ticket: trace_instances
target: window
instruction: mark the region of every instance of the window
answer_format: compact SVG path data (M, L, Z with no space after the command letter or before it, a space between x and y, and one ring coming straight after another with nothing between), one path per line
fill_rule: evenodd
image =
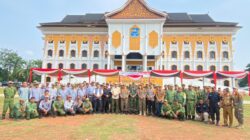
M73 63L70 64L70 69L75 69L75 64Z
M185 72L186 71L190 70L190 66L189 65L185 65L184 68Z
M228 45L228 41L224 41L226 40L222 41L223 46L224 45Z
M210 46L211 45L215 45L215 41L209 41Z
M171 56L172 54L172 58L177 58L177 52L176 51L172 51Z
M94 57L99 57L99 51L95 50L94 53Z
M51 82L51 78L50 77L46 77L46 82Z
M229 67L227 66L223 66L223 71L229 71Z
M185 51L184 53L184 57L185 59L189 59L190 58L190 54L189 51Z
M49 40L48 42L49 44L53 44L55 42L53 40Z
M83 69L87 69L87 64L82 64L81 68Z
M61 50L59 52L59 57L64 57L64 52L65 51Z
M70 56L73 58L76 57L76 51L75 50L71 50Z
M61 39L60 44L64 44L65 42L66 41L62 40Z
M213 65L211 66L210 67L210 71L216 71L216 67Z
M93 69L98 69L99 67L99 65L98 64L94 64L93 67Z
M189 41L184 41L185 46L186 45L189 45Z
M224 59L228 59L229 57L228 52L226 51L223 52L223 57Z
M48 50L48 54L46 54L50 57L54 56L53 55L53 51L52 50Z
M47 64L47 69L51 69L52 68L52 64L50 63Z
M76 44L76 40L72 41L71 40L71 44Z
M202 41L197 41L197 45L202 45Z
M171 70L177 70L177 66L176 65L172 65L171 68Z
M63 69L63 64L61 62L58 66L59 69Z
M105 58L109 57L108 56L108 51L105 51Z
M88 44L88 41L83 41L82 44Z
M176 45L177 43L177 41L171 41L172 46L173 45Z
M225 86L229 87L230 83L228 80L225 80L224 82L224 86Z
M87 57L87 52L88 51L84 50L82 52L82 57Z
M203 66L199 65L197 67L197 71L203 71Z
M108 67L107 64L105 64L105 68L107 71Z
M97 44L95 45L99 44L99 41L94 41L94 44Z
M212 51L210 53L210 59L215 59L215 53L216 52Z
M197 57L198 59L202 59L203 57L203 52L202 51L198 51L197 53Z

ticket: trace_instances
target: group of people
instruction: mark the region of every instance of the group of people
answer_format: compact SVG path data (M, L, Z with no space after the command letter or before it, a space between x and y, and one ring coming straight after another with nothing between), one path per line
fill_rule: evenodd
M10 81L8 85L4 90L4 104L2 116L3 120L9 107L10 111L10 118L18 119L23 118L29 119L38 117L41 118L45 116L62 116L80 114L105 113L119 113L155 116L171 119L186 120L197 120L212 124L219 126L220 116L220 109L223 109L224 127L232 127L233 123L233 108L234 110L234 115L239 124L236 128L243 128L243 98L235 87L231 93L228 88L223 90L212 87L206 87L202 88L189 85L187 88L185 85L167 85L163 86L151 84L138 84L132 83L127 85L122 83L106 83L102 84L93 82L91 83L84 82L79 84L70 84L64 85L58 83L50 85L48 82L46 85L35 82L28 85L25 81L18 90L13 86L13 82ZM14 104L14 97L17 91L20 99L18 103Z

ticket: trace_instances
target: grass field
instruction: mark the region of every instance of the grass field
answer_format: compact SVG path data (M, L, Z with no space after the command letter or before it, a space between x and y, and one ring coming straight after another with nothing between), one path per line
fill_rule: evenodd
M86 139L90 140L94 139L109 140L107 139L123 140L127 139L131 140L136 139L141 139L145 140L150 139L184 139L188 140L199 139L203 140L204 139L215 140L224 139L233 140L237 139L246 140L250 138L250 105L245 105L244 111L245 121L245 129L241 130L230 128L218 127L197 122L189 121L181 122L172 120L172 121L164 119L152 117L143 117L134 115L108 114L83 115L79 115L72 117L66 117L48 118L29 120L22 120L16 121L7 119L2 121L0 119L0 136L2 140L24 139L45 140L58 139L62 140L66 139L81 140ZM3 97L0 97L0 114L2 113L3 101ZM223 119L221 114L221 126L223 123ZM234 118L234 127L237 123ZM16 103L19 98L15 98Z

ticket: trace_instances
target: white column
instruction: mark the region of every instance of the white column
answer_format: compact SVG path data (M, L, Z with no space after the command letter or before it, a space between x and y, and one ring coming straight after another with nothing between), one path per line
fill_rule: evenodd
M42 74L41 79L41 83L44 84L45 84L46 79L46 75L44 74Z
M111 67L110 68L111 62L110 63L111 59L109 53L107 57L108 60L107 65L107 67L108 71Z
M147 70L147 55L144 55L143 58L143 71L146 72Z
M162 70L163 60L162 59L162 55L160 55L160 70Z
M122 71L125 72L126 70L126 55L123 54L122 57Z

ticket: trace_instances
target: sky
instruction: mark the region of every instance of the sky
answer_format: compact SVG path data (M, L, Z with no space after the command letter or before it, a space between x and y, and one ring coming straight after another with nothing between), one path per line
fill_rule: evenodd
M61 21L65 15L81 15L87 13L102 13L111 11L121 7L127 0L0 0L0 48L8 48L16 51L20 55L26 59L42 59L44 41L43 43L41 31L37 29L38 23L49 22L54 22ZM242 27L236 35L233 43L234 51L234 70L244 70L247 64L250 63L250 42L249 38L250 30L250 17L249 10L250 0L146 0L150 7L163 11L170 12L187 12L191 14L209 14L214 20L218 21L237 22Z

